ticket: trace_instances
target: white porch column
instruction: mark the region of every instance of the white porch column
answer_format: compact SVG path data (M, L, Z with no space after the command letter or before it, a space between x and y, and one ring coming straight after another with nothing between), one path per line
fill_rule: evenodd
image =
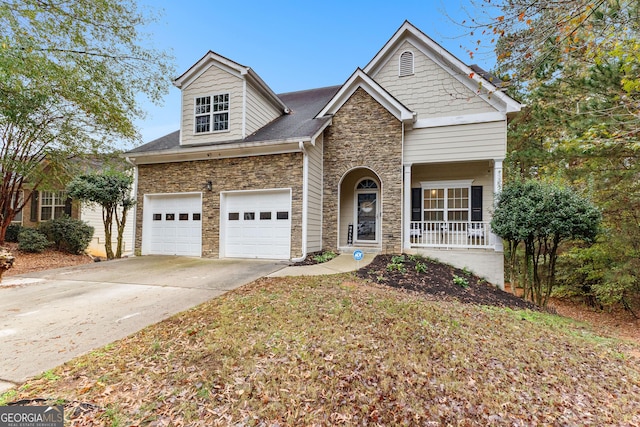
M494 194L498 194L502 189L503 173L503 159L494 159Z
M412 215L411 214L411 164L404 164L404 185L403 216L402 214L403 222L403 249L410 249L410 223Z
M497 195L502 191L503 173L503 159L494 159L494 180L493 184L494 188L494 200ZM491 233L491 238L494 243L494 247L496 252L504 252L503 242L501 238L493 233Z

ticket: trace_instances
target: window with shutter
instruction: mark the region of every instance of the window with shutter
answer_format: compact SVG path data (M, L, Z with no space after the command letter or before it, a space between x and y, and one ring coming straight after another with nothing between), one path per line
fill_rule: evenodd
M482 208L483 210L482 201L482 186L471 186L471 221L483 221Z
M472 180L456 180L454 181L443 181L421 182L422 198L422 209L423 221L464 222L474 218L474 212L473 208L475 202L476 214L477 218L479 208L480 219L482 212L482 186L471 186Z
M422 221L422 188L412 188L411 197L412 202L411 205L411 221Z
M38 214L39 196L39 192L37 191L33 191L31 195L30 220L32 222L38 222Z
M414 75L414 57L412 51L405 51L400 55L399 66L399 77Z
M40 195L40 221L45 221L60 217L65 214L67 195L66 191L59 191L55 192L49 191L42 191Z

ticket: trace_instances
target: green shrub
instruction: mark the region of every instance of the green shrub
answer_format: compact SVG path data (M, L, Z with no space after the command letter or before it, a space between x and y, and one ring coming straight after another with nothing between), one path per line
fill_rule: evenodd
M386 270L390 272L396 270L402 273L406 273L406 268L404 264L405 263L405 259L404 255L394 255L396 256L392 256L391 263L387 264Z
M424 263L420 261L416 261L415 266L415 268L416 272L421 273L426 273L427 271L427 265Z
M425 257L423 255L419 254L411 254L413 255L409 255L409 261L414 262L421 262L425 261Z
M396 256L392 256L391 262L393 263L391 264L401 264L405 262L405 256L403 255L394 255Z
M23 228L20 232L18 236L18 249L25 252L41 253L49 247L51 243L44 234L35 229L31 228Z
M453 283L464 288L468 288L469 286L469 282L466 278L455 275L453 277Z
M74 254L80 254L84 252L88 246L93 236L94 228L83 221L66 216L64 216L41 224L39 228L42 233L45 234L50 241L54 242L56 248L61 251L65 251Z
M323 263L328 261L336 257L338 255L334 252L329 250L330 251L325 251L320 254L313 257L313 260L318 263Z
M7 228L5 235L5 241L10 242L18 242L18 236L20 232L21 232L23 228L22 225L18 224L10 224Z

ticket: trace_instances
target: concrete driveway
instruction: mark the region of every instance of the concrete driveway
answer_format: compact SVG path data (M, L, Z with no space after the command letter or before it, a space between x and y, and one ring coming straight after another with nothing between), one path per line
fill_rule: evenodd
M282 268L286 265L280 262L249 260L220 260L167 256L144 256L9 277L5 277L0 286L0 392L86 352L127 336L143 328Z

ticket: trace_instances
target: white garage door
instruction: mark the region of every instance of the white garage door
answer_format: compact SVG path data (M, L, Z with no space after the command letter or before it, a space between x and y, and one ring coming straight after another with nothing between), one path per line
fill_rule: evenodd
M290 190L284 191L271 191L228 193L222 195L222 203L225 208L223 220L225 247L224 253L226 257L278 259L290 259L291 223L291 203Z
M145 197L145 228L143 238L149 239L145 245L146 253L153 254L194 256L201 256L202 248L201 240L202 230L202 203L200 194L187 194L183 195L157 195Z

